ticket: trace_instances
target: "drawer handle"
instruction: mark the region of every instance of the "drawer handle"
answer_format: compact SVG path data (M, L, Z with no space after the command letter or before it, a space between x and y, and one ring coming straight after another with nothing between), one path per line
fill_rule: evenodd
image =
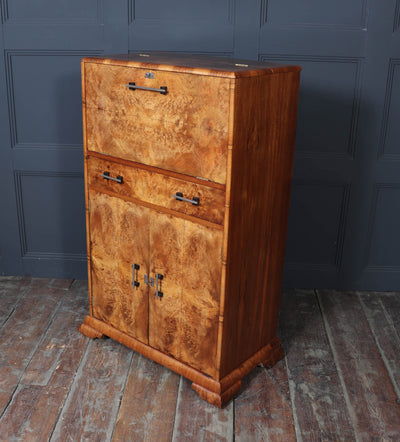
M160 94L166 95L168 91L166 86L162 86L158 89L159 88L153 88L141 86L137 86L134 82L131 82L128 84L124 86L127 87L131 90L136 90L136 89L152 91L162 93Z
M110 173L107 171L106 171L99 175L105 179L114 181L120 184L124 183L123 182L123 177L120 175L119 175L115 178L110 176Z
M171 196L179 201L184 201L189 202L196 206L200 205L199 204L199 198L197 197L193 197L193 199L191 200L183 197L183 194L180 192L175 192L177 193Z

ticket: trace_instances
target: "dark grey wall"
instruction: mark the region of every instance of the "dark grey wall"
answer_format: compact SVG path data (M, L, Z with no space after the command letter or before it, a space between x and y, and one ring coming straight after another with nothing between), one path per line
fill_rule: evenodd
M351 2L343 0L155 0L68 0L2 0L0 47L2 53L0 69L0 273L63 277L82 277L86 275L79 59L86 55L157 50L193 52L300 64L303 68L301 88L296 153L284 282L286 286L373 289L400 289L400 124L400 0L355 0Z

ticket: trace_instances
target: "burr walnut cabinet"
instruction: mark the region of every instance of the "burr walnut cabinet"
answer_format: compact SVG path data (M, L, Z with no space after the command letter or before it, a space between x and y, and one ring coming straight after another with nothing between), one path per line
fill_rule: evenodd
M79 329L90 338L108 336L188 378L201 397L217 406L222 406L238 392L242 378L258 364L271 365L282 357L282 349L276 336L287 224L295 135L300 67L217 58L158 53L86 58L82 60L83 111L90 312Z

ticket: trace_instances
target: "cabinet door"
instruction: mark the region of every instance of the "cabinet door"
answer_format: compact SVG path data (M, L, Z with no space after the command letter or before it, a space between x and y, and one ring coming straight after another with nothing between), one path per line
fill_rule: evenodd
M156 299L156 287L151 287L149 293L149 344L155 348L176 358L209 375L215 375L216 370L215 365L217 346L219 306L221 279L221 252L223 236L223 231L206 227L183 219L152 211L150 217L150 273L163 275L158 288L164 295L160 298Z
M90 211L89 220L90 228L91 267L92 306L94 316L144 343L148 343L148 287L143 282L143 274L148 274L149 244L149 209L134 204L102 193L91 191L89 195L90 203ZM134 286L134 280L139 281L139 287ZM134 263L140 268L135 269Z

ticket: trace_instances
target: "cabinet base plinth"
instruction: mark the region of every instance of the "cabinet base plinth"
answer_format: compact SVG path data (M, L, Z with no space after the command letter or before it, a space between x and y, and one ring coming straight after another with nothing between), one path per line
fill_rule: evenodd
M269 368L273 366L280 360L284 357L284 353L279 340L280 339L276 338L271 342L270 346L271 344L272 349L265 360L261 362L262 367L267 367Z
M203 399L213 405L221 408L232 399L236 396L240 389L242 385L241 379L225 391L219 394L209 390L195 383L192 383L192 387L199 395Z
M237 395L242 385L242 378L260 363L270 367L276 362L283 357L283 352L278 338L274 338L270 343L265 346L235 369L222 378L217 379L206 375L188 365L173 358L97 319L91 316L86 316L83 324L79 327L79 331L90 338L99 338L106 336L121 343L145 356L192 381L192 388L198 393L201 398L215 406L221 408Z
M99 339L103 338L104 336L102 333L88 325L84 323L82 323L79 328L79 332L92 339L98 338Z

